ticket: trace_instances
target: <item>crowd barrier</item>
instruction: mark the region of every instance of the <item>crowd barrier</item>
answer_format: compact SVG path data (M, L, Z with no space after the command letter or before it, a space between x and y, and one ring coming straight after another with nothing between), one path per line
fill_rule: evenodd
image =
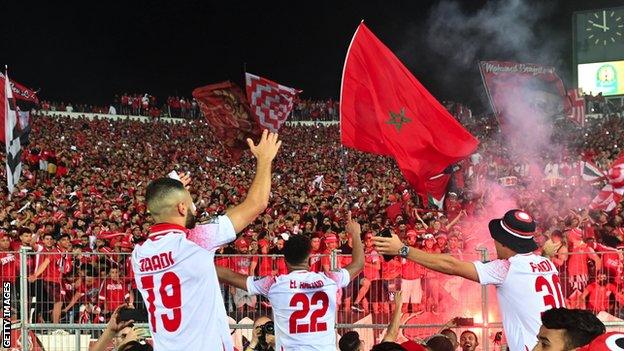
M12 325L12 350L38 350L55 351L86 350L98 337L108 321L111 312L119 305L130 303L137 309L147 314L147 309L134 285L128 253L35 253L25 249L19 252L4 253L3 263L12 262L19 265L12 276L2 276L5 310L10 306ZM464 317L464 325L456 326L457 333L469 328L479 336L483 350L492 350L495 346L493 341L502 329L494 287L484 287L464 279L436 273L399 258L386 261L380 256L367 255L365 270L338 294L336 315L338 336L349 330L357 330L368 346L380 340L395 308L400 308L402 312L400 339L424 338L436 333L455 317ZM597 252L598 261L587 255L579 260L577 254L567 254L567 264L561 266L559 278L562 289L553 293L558 300L565 300L568 307L585 308L594 311L610 329L624 330L624 296L622 270L623 251ZM250 339L253 320L259 316L272 314L270 302L262 297L251 296L238 289L222 284L221 289L235 344L241 347L243 337ZM246 274L254 267L259 275L286 273L283 257L279 255L216 255L215 263ZM347 266L351 257L335 251L328 255L312 255L310 264L317 270L333 270ZM57 265L63 277L45 276L33 277L34 268L47 261ZM472 253L462 253L461 259L471 261L486 261L490 255L485 249ZM403 302L400 306L395 306L394 296L401 290ZM598 286L596 280L605 279L606 284Z

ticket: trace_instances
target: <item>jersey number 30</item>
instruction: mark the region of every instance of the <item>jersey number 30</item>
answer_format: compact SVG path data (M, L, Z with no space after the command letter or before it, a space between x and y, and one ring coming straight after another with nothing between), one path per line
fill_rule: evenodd
M564 301L561 290L559 277L556 273L551 276L552 282L548 280L545 276L538 276L535 283L535 288L536 292L544 292L545 294L543 298L544 304L548 309L553 308L564 307Z
M290 334L306 333L326 331L327 329L327 323L323 322L318 322L318 318L325 316L329 306L329 299L326 293L322 291L315 292L310 299L303 293L298 293L293 296L290 301L290 306L300 308L291 314L289 321L289 328ZM316 306L320 301L320 308L316 309L311 313L310 320L310 324L303 323L299 324L298 320L306 318L310 311L310 305Z
M169 332L176 332L180 326L182 319L182 312L181 307L182 303L181 292L181 286L179 277L174 272L167 272L162 275L158 289L159 294L164 308L171 310L171 313L162 313L161 317L164 328ZM141 277L141 282L143 289L147 290L148 296L147 301L150 318L150 323L152 326L152 332L156 332L156 310L155 301L156 297L155 293L154 276L150 275Z

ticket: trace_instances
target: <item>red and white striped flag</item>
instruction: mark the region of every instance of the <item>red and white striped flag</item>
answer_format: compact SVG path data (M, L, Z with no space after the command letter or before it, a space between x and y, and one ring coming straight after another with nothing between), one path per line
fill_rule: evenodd
M581 93L580 89L569 89L568 92L568 96L570 100L571 104L571 108L570 113L568 116L572 121L576 123L582 127L584 127L585 123L585 99Z
M274 132L278 130L286 120L293 108L296 96L302 91L285 86L265 78L254 75L249 73L245 73L246 79L246 88L247 96L253 113L258 119L259 123L262 127Z
M613 164L607 173L608 184L602 188L600 192L592 201L590 205L591 209L603 210L609 212L615 208L617 204L621 202L624 197L624 155L621 155Z

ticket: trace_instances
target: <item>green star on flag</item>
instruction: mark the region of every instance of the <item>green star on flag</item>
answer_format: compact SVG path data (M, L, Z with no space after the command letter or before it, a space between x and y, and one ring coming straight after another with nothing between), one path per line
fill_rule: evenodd
M402 107L400 111L400 113L397 113L390 111L390 120L386 121L387 124L391 124L394 125L397 130L397 132L400 132L401 128L402 128L403 124L411 122L411 119L407 118L405 115L405 111L403 107Z

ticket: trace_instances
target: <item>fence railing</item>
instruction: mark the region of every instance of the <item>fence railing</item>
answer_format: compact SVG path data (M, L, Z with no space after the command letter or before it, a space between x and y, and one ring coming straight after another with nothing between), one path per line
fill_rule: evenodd
M85 350L96 339L117 306L130 303L138 310L148 314L134 283L129 253L45 252L32 252L24 249L19 252L6 252L0 257L3 267L2 283L5 305L3 310L9 309L13 332L12 350ZM364 271L339 293L336 315L338 335L350 330L357 330L367 345L372 345L381 338L395 308L400 308L403 314L401 337L406 339L421 338L434 334L454 317L472 318L473 324L457 327L457 331L471 329L480 336L483 350L489 350L496 335L502 328L494 287L485 287L461 278L443 275L426 269L409 261L396 257L388 261L377 255L367 255ZM585 308L599 314L609 328L624 329L624 276L622 272L622 260L624 253L620 251L607 251L594 254L576 253L556 256L554 261L558 265L563 296L568 307ZM235 345L242 346L242 338L250 338L254 319L258 316L273 314L270 302L262 297L249 295L245 291L221 284L221 289L235 340ZM214 264L227 267L240 273L254 275L278 275L287 273L284 257L280 255L237 255L216 255ZM310 256L310 269L320 272L342 268L349 264L351 257L334 250L331 254L315 255ZM469 261L486 261L488 257L487 249L471 253L462 252L462 259ZM402 291L403 304L396 306L394 297L397 291Z

